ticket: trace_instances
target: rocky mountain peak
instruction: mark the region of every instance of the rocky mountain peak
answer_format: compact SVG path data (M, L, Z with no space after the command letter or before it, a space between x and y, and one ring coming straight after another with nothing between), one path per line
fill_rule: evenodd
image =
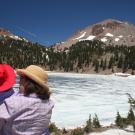
M135 26L126 22L119 21L119 20L112 19L108 19L103 21L102 21L86 27L83 29L79 30L76 32L64 42L55 46L55 48L60 49L68 48L69 47L77 42L88 40L98 40L103 42L107 45L111 44L116 45L125 45L130 46L135 45Z
M16 40L23 40L27 42L28 42L28 40L22 37L15 35L8 30L4 29L5 28L0 28L0 39L4 39L9 38Z

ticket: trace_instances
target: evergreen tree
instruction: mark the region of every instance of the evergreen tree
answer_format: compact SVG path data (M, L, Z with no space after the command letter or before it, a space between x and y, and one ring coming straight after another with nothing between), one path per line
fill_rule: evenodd
M118 61L118 65L117 66L118 68L122 68L123 64L123 56L121 55Z
M93 119L93 127L96 128L100 128L101 126L98 118L96 114L95 113L95 117Z
M100 68L103 68L103 59L102 57L100 64Z
M98 73L99 71L99 61L97 59L95 62L95 72Z
M115 122L117 126L122 127L123 124L121 115L120 115L118 111L117 114Z
M105 58L103 66L103 70L105 70L107 66L107 60Z
M134 113L131 107L128 113L127 119L129 124L133 123L134 120L135 122L135 118Z
M113 67L114 63L114 60L113 55L110 59L108 66L109 69Z
M92 124L91 115L89 115L89 118L87 122L86 120L86 127L85 125L84 130L87 134L88 133L92 132Z

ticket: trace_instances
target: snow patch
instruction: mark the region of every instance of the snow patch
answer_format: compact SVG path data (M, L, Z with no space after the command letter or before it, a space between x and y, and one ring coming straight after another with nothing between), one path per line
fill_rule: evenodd
M101 39L102 42L106 42L107 40L107 38L105 37Z
M119 72L113 74L116 76L127 77L131 75L131 74Z
M87 39L79 39L79 43L81 41L85 41Z
M24 38L22 39L27 42L28 42L28 40Z
M46 55L46 58L49 62L49 57L50 56Z
M85 36L86 32L85 31L82 35L74 39L75 41L75 39L79 39Z
M121 38L124 37L122 36L124 35L121 35L117 37Z
M79 41L92 40L97 36L89 35L91 36L89 36L85 39L80 39Z
M118 40L119 42L119 38L115 38L116 43Z
M66 54L70 51L69 50L65 50Z
M92 40L97 36L90 35L90 36L85 39L87 40Z
M7 37L7 35L2 35L5 37Z
M126 128L124 129L127 131L135 132L134 131L134 129L132 125L130 125Z
M23 40L18 36L10 35L9 37L16 40Z
M110 33L107 33L105 36L113 37L114 35Z

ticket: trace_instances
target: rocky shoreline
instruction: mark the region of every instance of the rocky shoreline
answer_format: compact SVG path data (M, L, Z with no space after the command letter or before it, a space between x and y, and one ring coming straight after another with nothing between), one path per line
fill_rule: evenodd
M110 135L105 133L111 130L111 132L114 131L114 134L109 134L112 135L117 135L115 134L119 135L123 135L123 134L120 134L120 131L122 131L128 134L129 133L135 133L135 132L132 126L130 125L124 128L121 128L113 124L109 125L111 126L102 126L99 128L93 128L93 129L90 133L82 132L81 129L83 128L78 127L74 129L59 129L59 130L55 132L51 132L51 135L92 135L90 134L95 135L93 134L97 135L95 134L101 135L99 134L106 135ZM127 134L124 134L124 135L125 135Z

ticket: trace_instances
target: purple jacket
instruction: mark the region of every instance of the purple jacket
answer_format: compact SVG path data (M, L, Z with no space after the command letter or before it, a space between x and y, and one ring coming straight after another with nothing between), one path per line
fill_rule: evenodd
M17 95L19 96L12 96L6 99L3 104L0 105L0 133L3 135L40 135L44 134L47 129L51 118L52 112L54 105L53 101L49 99L50 100L42 100L38 98L34 95L30 95L30 97L26 97L22 95Z

